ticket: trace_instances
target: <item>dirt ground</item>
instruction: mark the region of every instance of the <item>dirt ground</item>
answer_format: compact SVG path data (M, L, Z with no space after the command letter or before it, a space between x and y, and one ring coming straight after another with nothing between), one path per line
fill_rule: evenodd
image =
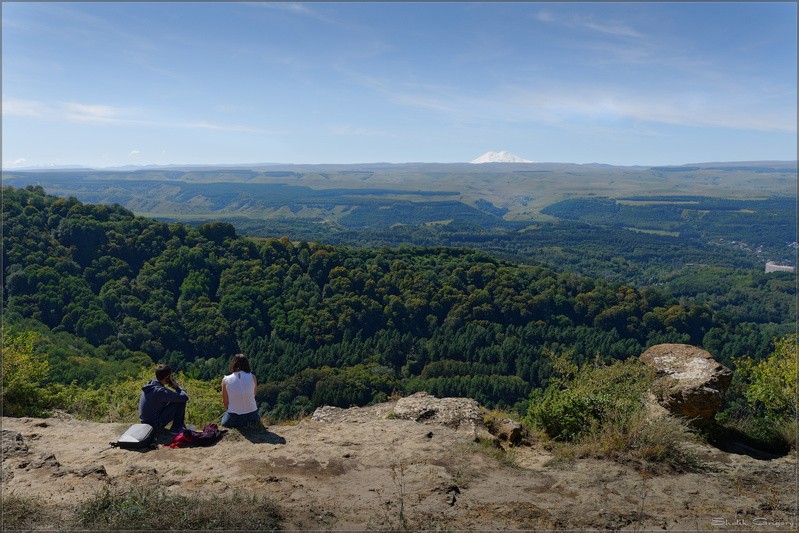
M142 482L158 484L181 494L223 494L228 491L269 496L279 505L288 530L369 530L402 529L494 530L567 529L577 530L772 531L796 530L796 455L762 460L743 453L728 453L707 445L694 445L702 464L698 472L645 475L629 466L601 460L552 461L552 456L539 444L517 447L504 454L443 425L390 418L392 403L342 410L331 422L306 419L293 426L274 426L245 431L231 430L213 447L172 449L163 446L145 453L108 448L128 426L63 419L2 418L3 440L2 493L40 497L55 508L69 509L106 486Z

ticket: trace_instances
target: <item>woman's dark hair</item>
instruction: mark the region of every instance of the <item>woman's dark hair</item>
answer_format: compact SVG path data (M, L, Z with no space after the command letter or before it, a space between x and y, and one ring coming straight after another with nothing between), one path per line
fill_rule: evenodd
M160 381L169 376L173 373L173 369L169 365L165 364L161 364L156 367L155 374L157 380Z
M239 371L243 371L251 373L251 368L248 360L246 356L242 354L235 354L232 359L229 368L230 372Z

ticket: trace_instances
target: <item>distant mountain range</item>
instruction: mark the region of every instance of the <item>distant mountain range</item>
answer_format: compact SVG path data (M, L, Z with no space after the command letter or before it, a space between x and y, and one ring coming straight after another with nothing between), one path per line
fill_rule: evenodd
M535 162L523 159L506 151L495 152L489 151L471 162L445 163L418 162L412 163L387 163L383 162L342 164L301 164L279 163L205 164L130 165L109 167L94 167L79 165L55 165L2 168L3 173L28 172L52 172L56 171L71 172L103 171L114 172L190 171L235 170L283 170L296 172L393 169L407 171L450 171L481 172L475 164L487 163L500 164L512 164L506 170L567 171L578 171L586 169L613 169L642 170L649 169L663 171L689 172L697 169L708 170L751 170L796 173L797 161L777 161L773 160L693 163L661 166L643 165L624 166L599 163L575 163Z
M472 164L497 163L533 163L533 161L527 160L503 150L498 152L492 151L487 152L481 156L471 161Z

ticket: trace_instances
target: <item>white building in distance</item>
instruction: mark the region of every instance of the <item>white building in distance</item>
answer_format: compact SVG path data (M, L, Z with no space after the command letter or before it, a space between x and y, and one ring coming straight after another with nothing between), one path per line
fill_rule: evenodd
M791 266L781 265L771 262L767 262L765 266L765 273L778 272L791 272L791 273L795 272L795 267Z

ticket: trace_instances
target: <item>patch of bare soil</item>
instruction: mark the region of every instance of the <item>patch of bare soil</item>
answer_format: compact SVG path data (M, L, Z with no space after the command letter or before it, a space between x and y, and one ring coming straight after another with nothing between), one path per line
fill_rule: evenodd
M796 529L796 455L767 459L722 451L706 445L694 445L702 467L691 473L644 475L630 466L593 459L558 462L540 445L520 446L504 453L473 441L475 436L428 421L423 423L390 418L391 403L371 407L342 410L324 421L305 419L296 425L231 431L212 447L172 449L163 446L145 453L108 447L128 426L61 419L3 418L2 494L36 497L48 504L42 515L52 517L50 527L59 528L59 517L108 485L151 484L179 494L203 496L237 492L270 496L281 508L285 529L308 530L448 529L457 530L587 529L602 530L668 530L691 531L722 530L788 531Z

